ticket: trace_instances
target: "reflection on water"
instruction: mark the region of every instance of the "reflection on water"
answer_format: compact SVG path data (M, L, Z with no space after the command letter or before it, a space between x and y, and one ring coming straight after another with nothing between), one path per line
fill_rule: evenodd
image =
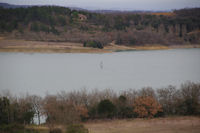
M43 95L47 93L53 94L62 90L69 91L77 89L86 88L90 90L95 88L102 89L110 88L118 91L131 88L140 88L145 86L160 87L169 85L169 84L177 86L186 81L200 82L200 49L177 49L175 50L165 50L143 51L133 51L99 54L76 54L71 53L45 54L37 53L33 54L21 53L0 53L0 90L7 89L17 94L22 93L26 93Z
M100 64L100 68L103 69L103 62L101 60Z

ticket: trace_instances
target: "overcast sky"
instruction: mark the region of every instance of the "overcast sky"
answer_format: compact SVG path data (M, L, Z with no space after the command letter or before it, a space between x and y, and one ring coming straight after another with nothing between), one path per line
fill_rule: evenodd
M184 8L193 7L200 7L200 0L0 0L1 3L6 3L22 5L58 5L70 7L78 7L90 9L110 9L129 10L168 10Z

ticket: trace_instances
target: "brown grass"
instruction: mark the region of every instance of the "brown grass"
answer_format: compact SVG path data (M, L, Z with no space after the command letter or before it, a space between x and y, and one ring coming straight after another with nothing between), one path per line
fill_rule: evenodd
M171 49L167 46L155 45L153 46L136 46L134 47L138 50L160 50Z
M83 123L86 128L88 128L89 132L90 133L200 133L200 117L185 116L183 117L178 116L176 117L158 118L150 119L138 119L140 118L134 119L120 120L116 119L112 120L95 120L84 123ZM38 126L31 126L31 125L26 127L26 128L38 130L39 132L40 133L48 133L49 131L48 127L44 125ZM60 125L54 127L61 128L64 132L65 128L64 126L58 126Z
M198 117L172 117L170 118L165 118L147 119L143 119L123 120L117 120L103 121L89 122L84 125L89 129L90 133L199 133L200 131L200 118Z
M107 50L102 50L95 48L83 47L81 43L63 42L48 42L34 41L16 40L0 40L0 52L29 52L54 53L98 53L111 52Z

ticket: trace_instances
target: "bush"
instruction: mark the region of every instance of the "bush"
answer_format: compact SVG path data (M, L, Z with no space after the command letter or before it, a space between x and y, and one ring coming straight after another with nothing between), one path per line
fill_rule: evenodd
M26 129L24 133L39 133L39 131L32 129ZM24 132L19 132L22 133Z
M94 105L90 107L88 112L90 120L91 119L95 119L97 116L97 105Z
M24 127L22 125L16 124L9 124L5 125L0 125L0 132L7 133L17 133L21 131L23 131Z
M6 125L0 125L0 133L37 133L39 132L33 129L25 129L25 127L23 125L19 124L8 124Z
M136 116L136 115L133 111L133 107L121 107L119 110L119 112L118 117L125 118L132 118Z
M49 131L51 132L48 133L62 133L62 130L59 128L55 128Z
M118 110L117 115L119 118L130 118L134 117L133 107L129 107L127 104L127 98L125 96L121 95L120 97L119 95L118 101L116 105L117 107L117 112Z
M101 42L97 41L87 41L89 42L84 42L83 45L83 47L91 47L96 48L103 49L103 44Z
M73 125L69 125L67 128L66 133L89 133L88 129L86 129L83 125L79 124L71 124Z
M100 101L100 103L98 105L98 112L100 115L108 118L113 117L114 114L116 110L116 109L115 105L109 100L108 99Z

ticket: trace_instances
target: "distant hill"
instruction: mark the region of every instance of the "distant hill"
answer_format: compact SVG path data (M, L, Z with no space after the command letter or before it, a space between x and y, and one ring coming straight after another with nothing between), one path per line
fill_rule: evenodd
M154 11L148 10L150 11L144 10L129 10L131 11L123 10L93 10L85 9L77 7L67 7L65 8L70 8L71 10L86 11L92 12L95 13L145 13L156 12L154 13L159 12L171 12L169 11ZM17 5L5 3L0 3L0 7L7 8L24 8L36 6L53 6L51 5ZM60 6L58 7L62 7L64 6Z
M96 13L104 13L102 14L111 13L122 13L120 14L127 13L161 13L172 12L168 10L166 11L161 11L157 10L159 11L147 10L88 10L88 11Z
M194 44L200 44L200 8L185 9L177 10L170 12L162 12L140 11L124 11L102 10L96 10L90 11L74 7L69 8L56 6L20 6L1 3L2 8L0 8L0 34L10 38L30 40L49 41L82 42L80 43L89 42L100 42L104 45L114 42L119 45L154 45L158 44L163 45L171 45ZM17 8L19 7L25 7L23 8Z
M5 3L0 3L0 7L7 8L24 8L31 7L31 5L17 5Z

